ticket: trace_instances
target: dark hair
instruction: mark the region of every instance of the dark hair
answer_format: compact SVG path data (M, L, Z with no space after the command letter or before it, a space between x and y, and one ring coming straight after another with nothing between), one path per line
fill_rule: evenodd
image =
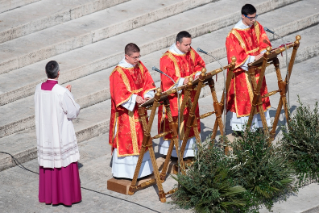
M179 41L177 42L182 43L182 41L184 37L189 38L191 38L191 34L189 32L185 31L182 31L178 33L176 37L176 42Z
M256 9L253 5L249 4L246 4L243 6L241 11L242 15L246 15L247 17L247 15L251 15L255 13L256 13Z
M53 79L57 77L58 75L59 70L60 72L59 65L56 61L50 61L46 64L45 68L46 72L48 78Z
M140 48L134 43L130 43L126 45L125 48L125 54L128 55L129 55L135 52L140 52Z

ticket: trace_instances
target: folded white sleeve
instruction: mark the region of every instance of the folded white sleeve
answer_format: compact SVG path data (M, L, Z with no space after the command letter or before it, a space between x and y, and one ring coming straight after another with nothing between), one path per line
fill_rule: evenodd
M243 65L240 66L243 70L248 71L248 64L254 61L255 60L255 56L249 56L248 58Z
M136 99L137 95L135 94L133 94L130 99L122 104L120 105L122 106L128 110L131 111L133 111L136 103Z
M144 99L149 98L153 98L155 96L155 92L152 90L153 91L149 91L145 94L144 95Z
M77 118L77 115L78 117L80 111L80 107L79 104L76 103L71 92L70 93L68 89L64 94L62 101L62 106L63 110L66 114L68 119L71 120Z

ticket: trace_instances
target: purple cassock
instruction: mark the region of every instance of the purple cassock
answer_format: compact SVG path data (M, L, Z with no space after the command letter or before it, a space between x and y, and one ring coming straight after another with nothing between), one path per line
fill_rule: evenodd
M41 166L39 168L39 202L43 203L56 205L57 204L71 205L74 203L80 202L82 200L81 193L79 173L78 166L78 162L74 162L65 167L57 168L45 168ZM51 91L58 82L53 80L48 80L41 84L41 90Z

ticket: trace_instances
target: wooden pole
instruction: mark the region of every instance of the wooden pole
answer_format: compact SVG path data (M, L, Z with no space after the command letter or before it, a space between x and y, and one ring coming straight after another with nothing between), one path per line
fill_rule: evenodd
M146 147L148 148L151 160L153 167L155 179L158 187L160 201L162 202L166 202L166 199L164 191L160 180L158 168L156 163L155 154L153 149L152 142L150 135L151 128L153 123L156 111L156 109L158 106L161 95L161 89L158 89L156 94L155 96L155 100L153 104L148 124L146 121L146 116L145 118L146 111L144 107L139 108L139 114L141 117L144 134L141 151L140 152L137 164L135 170L132 182L128 193L129 195L133 195L135 192L139 187L136 186L138 176L142 162ZM151 180L150 184L153 183Z
M269 133L267 124L262 104L262 98L260 94L260 90L262 85L264 76L265 74L265 70L267 66L268 57L270 53L271 49L271 47L267 47L267 50L263 57L263 61L259 77L258 85L256 81L255 75L251 74L255 71L253 67L250 67L249 70L254 91L254 96L251 105L251 110L249 118L247 125L247 129L251 127L253 118L256 113L256 109L258 106L258 110L261 117L264 130L264 131L267 136Z

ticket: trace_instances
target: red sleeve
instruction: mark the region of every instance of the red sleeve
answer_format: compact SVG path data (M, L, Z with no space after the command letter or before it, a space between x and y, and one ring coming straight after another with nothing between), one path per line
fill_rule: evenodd
M268 37L265 31L264 30L263 26L259 24L260 36L259 43L260 47L260 51L261 53L264 49L265 51L267 47L270 46L270 47L272 46Z
M176 75L176 74L174 62L167 56L163 56L160 60L160 70L167 74L169 76L176 82L181 78ZM173 88L174 84L171 79L166 76L162 74L161 75L161 81L163 92L169 90L172 86Z
M143 95L144 95L149 91L155 88L156 88L155 84L148 70L141 61L140 63L142 64L144 70L144 74L143 76L144 80L143 91Z
M120 105L128 100L132 95L132 93L128 87L129 83L127 78L125 74L121 71L116 68L115 69L112 73L109 78L110 84L110 91L112 102L113 100L117 108Z
M201 69L205 67L205 63L204 61L198 53L194 50L193 50L195 54L195 64L194 71L197 72L203 70Z

